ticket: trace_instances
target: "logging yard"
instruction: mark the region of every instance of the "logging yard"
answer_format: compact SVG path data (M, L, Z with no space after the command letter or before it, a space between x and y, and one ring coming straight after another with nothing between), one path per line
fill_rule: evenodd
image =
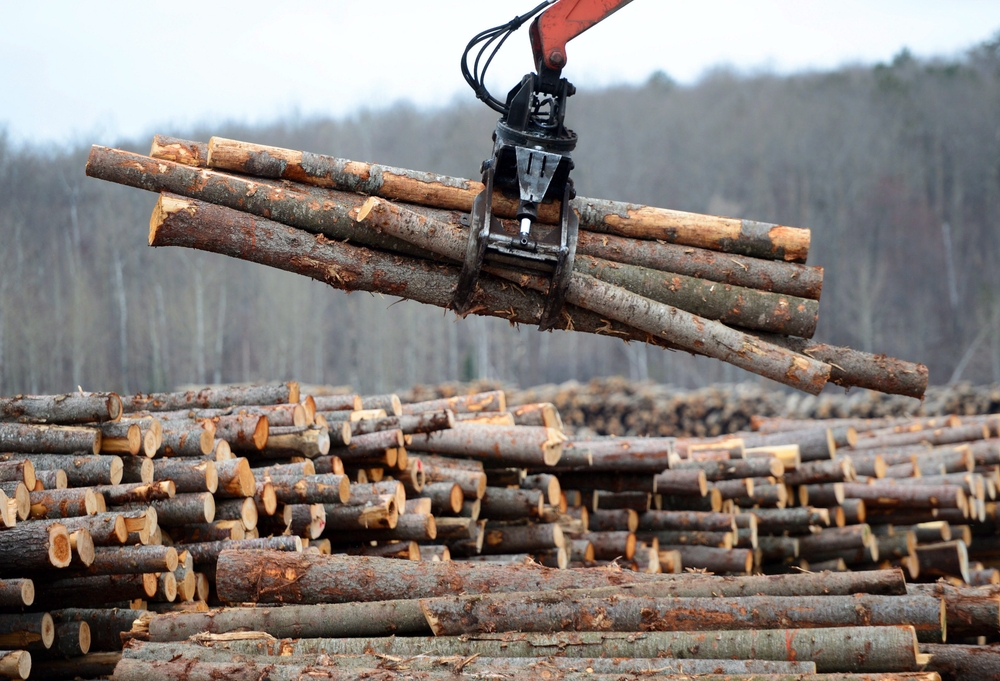
M52 350L14 341L32 387L39 359L72 367L74 393L49 382L0 399L0 679L151 681L535 681L1000 681L1000 389L958 382L991 328L993 376L1000 376L1000 305L968 340L969 320L988 316L959 300L948 224L944 225L951 312L966 318L946 331L967 344L947 386L931 386L926 365L879 352L877 289L884 271L879 249L858 243L858 349L815 339L825 274L806 228L678 210L578 195L569 175L577 135L563 125L566 99L577 90L561 76L566 42L627 4L629 0L552 1L472 39L462 58L463 75L481 101L501 114L481 181L350 159L237 139L232 127L194 140L155 134L148 153L93 144L86 159L86 186L149 198L148 246L196 256L196 385L171 381L164 294L155 283L156 313L131 324L149 324L150 353L129 366L126 289L117 242L107 260L119 311L120 383L87 384L105 365L84 376L83 311L65 323L73 361L64 362L61 325ZM441 336L411 320L391 329L365 323L354 349L338 356L336 386L323 374L325 339L314 348L316 373L284 360L310 343L267 345L260 355L280 355L280 372L253 370L266 381L207 381L202 274L219 255L295 275L330 296L362 292L452 314L454 326L503 319L520 334L552 331L576 370L577 337L664 357L691 357L755 379L687 390L598 367L591 381L521 385L494 379L486 340L478 348L479 373L459 376L457 331L448 337L448 376L359 385L340 369L354 361L356 378L396 351L379 352L363 369L357 360L377 334L411 333L426 354L394 358L411 368L442 348ZM485 71L505 39L529 19L535 68L501 102L485 89ZM263 317L277 335L324 338L308 301L288 300L297 322L289 328L263 304L238 314ZM967 189L941 169L953 150L923 141L936 155L935 201L958 214ZM75 188L65 248L73 268L99 258L89 238L79 237ZM124 201L105 200L102 216L135 222ZM216 355L223 360L226 289L218 302ZM250 377L249 325L242 326L243 379ZM0 387L4 380L4 310L0 309ZM148 368L151 381L132 394L128 386ZM853 192L831 191L832 203L856 201ZM652 90L674 88L665 75L650 81ZM879 87L904 92L879 70ZM644 167L643 181L670 184ZM57 277L55 317L63 315ZM17 275L24 259L17 231ZM358 326L339 312L335 325Z
M808 264L809 230L579 197L571 205L580 222L576 253L556 327L715 358L797 390L718 386L685 393L619 379L534 387L450 383L373 396L321 384L228 385L137 395L89 392L4 397L0 406L0 679L265 679L740 679L764 681L1000 679L1000 394L964 386L930 389L925 365L813 341L824 269ZM157 136L148 156L95 145L86 164L87 176L159 194L149 225L149 245L199 249L294 272L346 291L367 291L450 308L460 276L478 182L218 138L207 143ZM525 328L544 324L549 283L545 277L487 261L464 315L499 316ZM516 235L515 207L498 194L493 207L500 228ZM558 224L560 205L544 203L538 225ZM855 392L820 393L829 382Z

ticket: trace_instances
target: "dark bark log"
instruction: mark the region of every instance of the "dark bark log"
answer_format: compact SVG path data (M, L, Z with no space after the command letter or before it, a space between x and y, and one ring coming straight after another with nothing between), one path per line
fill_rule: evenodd
M49 613L38 612L21 614L0 614L0 649L21 648L35 651L44 650L51 648L55 637L55 626L52 618Z
M542 491L549 505L555 506L559 505L562 496L560 479L556 475L544 474L539 474L535 475L529 475L520 480L519 485L522 489L536 489Z
M860 437L854 446L855 450L872 449L882 449L908 445L925 443L933 446L950 444L975 440L983 440L989 437L989 430L983 423L958 426L912 431L881 434Z
M494 487L487 487L486 492L481 500L480 513L491 520L514 520L522 518L539 518L544 506L544 499L543 494L540 490Z
M907 586L908 593L937 597L943 599L946 608L948 635L953 638L968 636L993 636L1000 632L1000 590L992 586L980 587L957 587L941 582L931 584L911 584Z
M890 483L876 483L871 485L852 483L844 483L844 497L864 500L868 509L877 508L952 508L963 509L966 504L966 496L960 487L941 485L897 485Z
M330 454L338 456L341 460L351 465L362 465L372 463L394 466L396 462L393 458L391 462L386 458L386 450L400 448L404 446L403 434L401 430L387 430L374 432L356 437L351 437L349 445L330 448Z
M122 413L122 400L116 393L87 393L77 392L60 395L22 395L0 399L0 421L16 421L24 423L43 423L67 425L114 421L120 420Z
M175 527L169 529L170 536L173 541L183 544L229 540L240 540L246 538L245 529L241 521L233 521L229 520L223 521L216 520L212 522L202 523L190 523Z
M56 624L61 624L75 622L87 622L90 632L90 649L94 651L117 651L123 649L120 633L130 631L134 621L143 615L143 611L118 608L99 608L97 609L72 609L54 610L51 614Z
M566 540L558 524L516 525L510 526L488 523L482 549L482 553L488 554L534 552L563 547Z
M58 489L30 492L31 507L29 516L33 519L54 519L96 514L98 507L98 502L93 488L79 488L75 489Z
M917 546L915 551L919 564L921 576L935 576L958 577L967 583L969 583L967 547L962 540Z
M683 349L716 358L813 394L818 394L830 376L830 367L804 355L793 353L713 321L656 301L580 272L573 272L566 293L566 302L629 325ZM359 213L359 219L374 228L461 262L464 255L467 236L462 229L442 221L427 218L404 208L373 197L367 201ZM525 288L547 291L549 283L544 278L521 275L494 267L486 267L489 272L507 278Z
M1000 677L1000 645L995 644L983 646L972 645L938 644L921 644L920 652L931 656L930 661L926 668L931 671L939 672L945 681L992 681Z
M708 487L705 471L698 469L684 470L680 469L662 471L654 476L654 487L653 492L659 494L706 496Z
M734 532L683 531L671 530L648 531L638 530L636 534L640 541L648 542L654 539L664 546L674 545L697 546L704 546L729 549L735 545Z
M91 636L88 622L83 621L67 622L56 625L55 629L56 641L50 653L68 658L78 657L88 653L91 645Z
M835 528L824 529L820 532L800 537L800 546L801 554L807 558L812 554L818 554L847 549L854 549L866 546L873 541L870 527L866 524Z
M841 513L837 513L838 525L839 523L840 515L843 515L844 524L852 525L865 523L867 519L867 508L864 501L860 499L845 499L839 508Z
M638 516L637 530L650 531L668 530L679 531L698 530L705 531L735 531L736 527L733 514L729 514L705 512L671 511L650 511Z
M478 182L402 169L348 161L336 158L239 142L216 137L209 141L209 167L256 175L273 179L286 179L332 189L351 191L450 210L470 212L473 198L483 189ZM769 259L805 262L810 240L810 231L751 221L702 215L596 199L576 198L573 205L579 213L581 229L627 237L651 239ZM498 194L494 199L494 211L498 217L514 217L516 203ZM540 221L557 225L560 205L544 204ZM263 157L271 162L263 164L256 161Z
M787 629L711 632L563 632L551 634L523 633L481 634L474 637L411 637L308 639L275 643L290 655L310 654L351 655L370 653L408 658L417 655L452 655L514 658L521 657L542 658L555 655L577 658L666 658L668 663L678 659L737 659L813 661L820 673L915 671L926 661L917 655L917 643L911 626L892 627L847 627L828 629ZM226 642L228 650L253 654L262 646L258 640Z
M406 514L399 517L395 527L391 529L374 529L330 532L328 527L328 534L332 539L345 542L354 542L377 541L381 542L410 540L423 541L430 541L437 538L435 517L431 515L411 514Z
M594 560L613 560L620 557L631 561L636 549L636 535L626 531L611 531L609 532L590 532L579 536L591 544L594 552Z
M25 578L0 579L0 608L20 608L24 606L29 606L33 603L35 591L33 580Z
M619 473L643 473L656 474L669 468L674 438L649 438L625 437L623 438L603 438L567 442L564 446L564 453L569 453L570 449L586 453L592 462L582 470L593 473L599 471L613 471ZM568 465L564 461L560 469Z
M723 480L712 482L712 488L718 491L723 500L732 499L751 498L753 495L755 482L753 478L748 478L737 480Z
M677 598L663 599L642 597L575 598L556 592L540 593L475 595L420 600L420 604L434 634L440 636L487 633L498 630L549 633L561 631L686 631L797 628L823 628L853 626L893 626L904 622L913 626L919 640L941 641L945 622L944 604L940 598L925 595L907 596L847 596L712 598Z
M215 521L239 521L246 530L252 530L256 528L258 520L258 513L256 503L253 498L246 498L242 499L229 499L216 501L215 506Z
M634 510L628 509L620 510L599 510L590 512L587 525L588 529L592 531L627 531L634 532L638 526L638 519L639 515Z
M98 514L63 519L59 522L66 527L68 532L74 532L81 529L86 529L90 535L94 546L115 546L124 544L128 537L128 531L125 520L120 513L100 513Z
M56 607L63 608L70 607L91 608L133 599L145 599L153 597L157 590L157 581L155 573L93 576L55 580L48 582L44 591L39 592L35 607Z
M140 411L158 412L197 409L221 409L242 405L261 405L294 403L299 401L299 385L293 381L285 384L256 386L230 386L204 389L195 391L138 395L122 398L125 414Z
M476 554L481 547L482 542L480 535L485 521L480 521L471 517L461 517L455 518L435 517L436 531L436 540L447 543L452 543L471 539L477 548Z
M594 490L589 502L592 510L606 510L629 509L642 513L649 511L651 507L651 494L646 492L623 492L617 493Z
M736 505L742 508L760 507L767 508L776 508L781 509L785 507L789 501L789 496L787 488L784 484L760 484L755 481L753 487L752 492L746 496L736 497L733 499Z
M757 519L759 532L779 532L787 530L793 532L804 532L813 527L820 528L830 526L830 515L828 509L818 509L810 507L795 507L797 508L774 509L753 509L752 513Z
M684 568L697 568L716 574L724 574L729 573L737 575L749 574L753 566L753 551L746 549L726 549L702 546L669 545L661 544L659 549L680 552Z
M800 552L799 538L779 536L777 537L767 536L757 538L758 546L761 552L762 561L775 562L779 562L789 559L793 559L798 557Z
M392 542L373 546L369 545L360 547L352 546L332 546L332 552L353 555L368 556L399 559L404 560L422 560L421 547L416 541L406 541Z

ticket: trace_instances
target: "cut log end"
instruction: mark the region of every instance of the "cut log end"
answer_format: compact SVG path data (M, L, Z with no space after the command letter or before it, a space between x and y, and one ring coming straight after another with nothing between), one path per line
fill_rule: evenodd
M69 565L72 558L72 551L69 533L67 529L64 525L58 523L54 523L48 527L49 542L48 553L50 562L54 567L61 568Z
M269 419L265 416L261 416L257 422L252 436L252 440L256 449L259 451L264 449L267 443L269 431Z

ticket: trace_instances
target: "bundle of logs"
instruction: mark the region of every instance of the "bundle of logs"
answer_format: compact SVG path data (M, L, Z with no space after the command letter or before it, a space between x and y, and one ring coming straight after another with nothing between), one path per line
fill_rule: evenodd
M374 291L443 307L451 303L468 240L469 212L482 184L466 180L217 138L206 144L156 136L149 157L94 145L86 167L89 176L161 193L150 222L149 245L197 248L292 271L346 290ZM807 265L810 231L745 220L715 217L579 197L573 201L581 229L559 328L603 334L716 358L815 395L828 383L920 397L927 386L927 368L921 365L813 341L823 276L822 268ZM490 264L479 282L470 313L501 317L518 324L539 324L549 288L548 279ZM515 202L498 193L494 200L494 214L516 235ZM539 223L557 224L561 206L547 202L540 209Z
M455 678L468 675L555 679L669 677L780 679L987 679L1000 673L1000 618L1000 536L994 498L1000 477L1000 416L831 421L755 418L754 430L720 438L568 438L556 407L545 402L510 407L502 390L405 403L395 395L349 395L290 383L132 396L85 394L0 398L0 587L0 663L0 678L314 678Z

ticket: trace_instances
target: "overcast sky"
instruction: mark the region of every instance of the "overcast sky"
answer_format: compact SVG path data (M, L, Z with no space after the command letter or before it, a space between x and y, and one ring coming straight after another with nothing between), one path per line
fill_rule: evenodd
M62 2L38 0L4 3L0 25L0 123L15 140L33 142L110 142L172 127L233 120L256 123L289 114L344 116L363 107L380 108L402 99L427 107L473 98L459 71L459 55L476 32L502 23L532 7L537 0L395 0L343 1L207 0ZM682 3L665 0L636 0L569 45L566 76L581 88L642 81L658 69L683 83L694 82L710 68L723 64L745 71L765 69L780 73L888 60L904 46L920 56L956 54L1000 31L1000 0L843 0L820 2L801 0L702 0ZM496 93L504 93L532 68L526 30L509 39L487 82Z

